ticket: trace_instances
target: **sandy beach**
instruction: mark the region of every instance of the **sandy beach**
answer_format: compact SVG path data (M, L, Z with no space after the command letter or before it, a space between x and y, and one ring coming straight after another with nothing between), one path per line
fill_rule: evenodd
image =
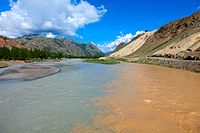
M120 70L115 73L118 73L118 79L105 86L108 88L115 88L105 96L100 98L94 99L96 103L106 107L105 109L100 112L94 117L92 126L88 127L83 125L77 125L72 132L76 133L80 131L83 133L91 133L95 132L100 133L146 133L167 133L171 132L176 133L200 133L200 87L200 75L198 74L186 71L162 67L156 66L147 65L129 64L123 63Z

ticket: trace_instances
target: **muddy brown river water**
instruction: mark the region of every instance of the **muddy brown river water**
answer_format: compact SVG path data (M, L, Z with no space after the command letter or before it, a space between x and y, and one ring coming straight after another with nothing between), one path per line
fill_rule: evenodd
M116 88L103 97L96 99L98 104L106 106L107 110L102 111L94 117L93 124L90 128L83 125L79 125L73 130L76 132L84 131L87 133L97 132L99 133L103 132L112 133L168 133L200 133L200 74L190 72L186 71L162 67L148 65L130 64L125 63L120 65L119 69L117 69L117 79L107 84L107 88Z

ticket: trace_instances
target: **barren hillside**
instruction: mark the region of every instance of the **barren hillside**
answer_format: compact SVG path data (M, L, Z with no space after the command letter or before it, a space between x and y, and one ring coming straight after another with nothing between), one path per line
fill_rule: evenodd
M158 56L166 56L168 57L168 54L173 54L169 56L169 57L173 57L190 58L191 55L196 57L193 58L199 58L199 44L200 24L200 12L198 12L188 17L177 20L163 26L157 31L155 33L152 37L147 40L143 46L136 51L132 53L129 57L133 58L134 57L142 57L155 55Z
M131 54L137 50L144 45L148 38L152 36L156 31L157 30L150 32L146 32L140 35L139 35L135 38L123 48L116 52L115 52L108 57L115 58L119 58L127 56Z

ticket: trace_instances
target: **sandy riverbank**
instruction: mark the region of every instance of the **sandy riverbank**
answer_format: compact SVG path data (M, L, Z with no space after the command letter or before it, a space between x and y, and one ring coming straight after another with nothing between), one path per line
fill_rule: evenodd
M94 119L92 127L87 127L83 125L79 125L74 128L72 132L76 133L80 131L83 133L91 133L95 132L100 133L146 133L167 133L171 132L178 133L200 133L200 87L200 75L196 73L174 69L156 66L146 65L129 64L129 66L125 63L120 66L124 69L119 69L118 74L118 79L107 85L108 88L117 88L112 92L103 97L96 100L99 104L106 106L106 110L102 110Z
M0 80L32 80L40 78L54 74L60 71L60 69L55 67L44 65L32 64L28 64L22 67L18 67L10 68L6 70L0 74Z

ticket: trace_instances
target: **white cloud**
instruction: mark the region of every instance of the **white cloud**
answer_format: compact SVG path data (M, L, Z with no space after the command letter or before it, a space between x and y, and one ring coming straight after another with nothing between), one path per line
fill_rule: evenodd
M115 49L119 44L123 42L126 43L130 42L132 39L140 34L144 33L144 31L138 31L134 34L136 35L134 35L130 33L125 35L124 36L122 32L120 32L121 35L116 37L116 40L115 41L104 44L99 44L97 45L99 49L106 53L106 52L110 52L115 50Z
M146 31L137 31L134 36L135 37L139 35L144 33Z
M55 38L57 36L55 35L50 32L51 33L47 33L46 37L51 38Z
M72 2L69 0L17 0L17 2L10 1L10 5L11 9L9 11L1 12L0 15L0 34L6 36L11 37L15 37L28 34L42 34L47 35L45 34L51 33L55 35L77 36L76 31L80 28L84 27L85 25L99 21L101 18L107 11L104 6L96 7L87 2L82 0L78 4L76 1Z

